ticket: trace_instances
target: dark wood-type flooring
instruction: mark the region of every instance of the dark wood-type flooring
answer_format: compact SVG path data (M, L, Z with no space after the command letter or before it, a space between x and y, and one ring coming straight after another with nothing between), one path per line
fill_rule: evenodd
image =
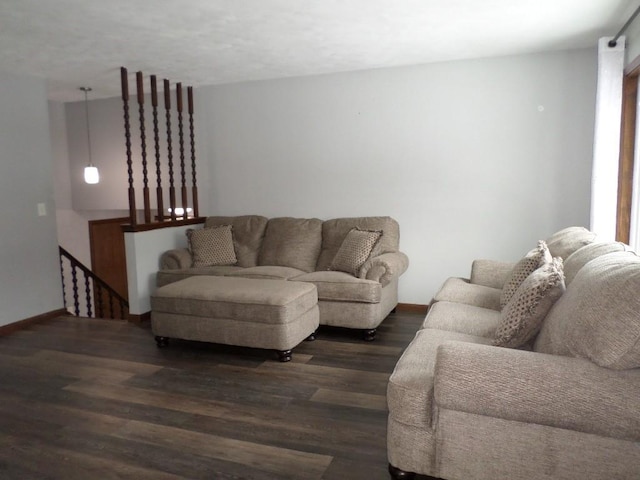
M359 332L322 327L315 342L305 342L294 350L292 362L279 363L273 351L173 340L167 349L158 349L148 326L119 321L64 317L0 338L0 479L137 479L167 480L172 479L330 479L367 480L388 479L386 451L386 385L395 363L423 320L423 314L395 313L382 323L375 342L363 342Z

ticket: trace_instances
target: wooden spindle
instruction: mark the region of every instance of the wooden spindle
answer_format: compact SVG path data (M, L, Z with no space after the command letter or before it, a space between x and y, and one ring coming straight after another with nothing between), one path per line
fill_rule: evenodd
M125 139L127 161L128 181L129 185L128 189L129 203L129 212L131 225L137 225L137 219L135 201L135 190L133 184L132 153L131 152L131 138L129 112L128 72L126 68L121 67L121 86L124 115Z
M194 122L194 112L193 91L193 87L189 86L187 89L188 95L188 107L189 121L190 137L191 159L192 181L192 196L194 217L199 217L198 196L197 184L196 167Z
M95 311L96 317L102 318L104 317L103 294L103 290L99 283L94 281L93 286L94 284L94 295Z
M61 252L60 253L59 259L60 261L60 267L62 286L62 291L63 305L66 309L67 305L66 293L65 278L64 267L63 258ZM60 246L59 249L60 251Z
M157 210L158 214L158 220L162 222L164 218L163 196L161 174L160 149L159 139L158 118L158 113L157 108L158 104L157 85L157 80L156 75L151 75L150 79L151 81L152 108L153 112L154 145L155 151L157 184L156 191Z
M126 306L122 300L119 301L120 311L120 319L124 320L128 318L127 317L125 311Z
M80 316L80 307L78 287L77 271L75 265L72 265L71 269L72 279L72 288L74 304L74 311L76 316Z
M89 277L85 273L84 277L85 287L85 295L87 307L86 308L87 315L86 316L90 318L93 317L92 310L92 301L91 294L90 281Z
M181 183L181 196L183 212L183 218L187 220L187 213L188 199L186 183L185 161L184 142L183 117L182 85L183 84L177 82L176 89L177 107L178 117L180 165Z
M110 319L114 319L114 311L113 294L111 293L109 293L108 297L109 313Z
M187 87L190 159L192 199L188 195L187 162L185 147L184 102L181 82L176 85L176 101L179 157L180 191L182 213L178 216L175 211L181 208L177 206L176 195L177 163L174 168L173 142L175 134L172 130L170 81L164 78L164 99L166 123L167 158L169 182L170 221L189 218L189 211L193 212L195 217L199 217L198 194L196 165L193 87ZM157 219L162 222L167 218L164 209L164 192L167 188L163 185L160 140L158 93L157 77L151 74L150 83L153 124L153 145L155 158ZM149 168L147 148L143 74L140 70L136 75L137 98L139 111L144 210L144 223L150 223L154 221L151 210L149 182ZM129 188L129 211L131 225L135 227L138 222L137 217L131 146L131 128L129 114L129 105L128 74L126 68L121 67L122 94L125 123L125 132ZM193 209L188 207L191 200Z
M142 170L143 178L143 193L144 215L145 224L151 223L150 202L150 197L148 183L148 171L146 145L145 123L144 104L144 94L143 73L139 70L136 74L137 88L137 99L139 110L140 133L141 149Z
M170 83L168 79L164 79L164 100L166 115L167 141L168 157L169 184L170 184L169 190L170 198L171 220L176 221L176 199L174 181L173 161L172 144L171 117Z

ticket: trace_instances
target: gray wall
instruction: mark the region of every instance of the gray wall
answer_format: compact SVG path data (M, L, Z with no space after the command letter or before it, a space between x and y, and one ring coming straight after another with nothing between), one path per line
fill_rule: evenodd
M467 276L472 259L479 257L515 260L555 230L570 225L588 225L595 94L596 52L591 49L447 63L203 88L199 90L198 110L207 112L210 132L206 152L211 164L211 197L208 201L213 213L228 214L256 213L272 216L331 217L369 215L392 215L401 225L401 246L412 262L400 285L400 302L426 304L447 276Z
M569 225L588 225L597 58L596 49L588 49L436 64L198 88L195 92L201 214L249 214L327 218L366 215L391 215L401 223L401 247L409 256L412 264L400 284L400 302L426 304L447 276L468 276L471 260L479 257L515 260L554 231ZM81 184L81 168L87 157L82 104L66 105L74 210L124 208L126 178L121 101L112 99L91 103L94 161L109 178L96 187Z
M62 296L57 247L49 123L45 84L43 80L0 72L0 151L0 223L3 227L0 232L0 326L62 308ZM38 203L45 204L47 216L38 216Z

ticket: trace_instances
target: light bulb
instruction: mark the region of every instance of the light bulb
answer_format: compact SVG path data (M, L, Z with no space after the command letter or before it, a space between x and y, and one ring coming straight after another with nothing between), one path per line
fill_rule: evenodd
M97 167L90 165L85 167L84 172L84 179L87 184L95 184L99 183L99 172Z

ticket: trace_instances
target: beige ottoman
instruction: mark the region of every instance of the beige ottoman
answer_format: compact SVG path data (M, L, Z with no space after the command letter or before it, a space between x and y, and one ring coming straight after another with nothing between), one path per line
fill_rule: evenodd
M151 298L151 325L159 347L167 346L169 338L176 338L276 350L281 361L290 361L292 348L307 338L312 339L319 324L319 315L316 286L309 283L261 279L207 276L194 276L160 287Z

